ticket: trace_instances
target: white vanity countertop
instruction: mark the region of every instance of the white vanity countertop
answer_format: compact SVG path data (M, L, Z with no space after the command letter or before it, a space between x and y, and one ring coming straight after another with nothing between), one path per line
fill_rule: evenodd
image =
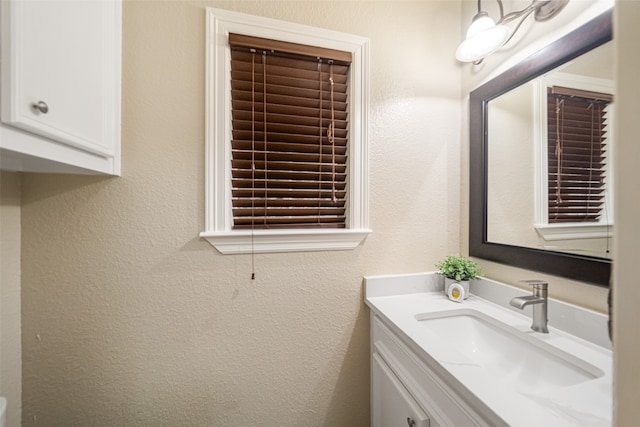
M440 371L450 375L510 426L581 426L609 426L612 422L612 352L608 349L555 328L551 319L549 325L549 334L536 333L530 329L531 318L473 294L461 303L451 302L439 288L437 275L428 273L415 275L366 278L366 303L372 311L405 340L426 353L442 367ZM475 310L545 342L594 366L604 373L601 377L564 387L559 387L545 394L526 393L500 383L481 367L467 363L460 363L457 354L450 341L437 340L430 336L415 318L416 314L461 309ZM553 307L563 303L555 301L549 308L549 319L553 318ZM507 292L513 292L515 288L502 284ZM607 317L590 311L591 317L603 316L605 323ZM451 340L456 340L455 331L451 331ZM491 284L496 290L496 281Z

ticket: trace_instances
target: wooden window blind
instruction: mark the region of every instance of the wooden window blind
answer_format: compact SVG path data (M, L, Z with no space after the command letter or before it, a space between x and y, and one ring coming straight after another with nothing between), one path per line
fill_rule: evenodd
M229 34L229 43L231 51L232 149L232 205L234 229L303 228L345 228L346 223L348 131L348 77L351 53L235 34Z
M608 108L613 99L611 95L556 86L547 89L548 139L548 223L584 222L598 222L601 218L604 202L606 180Z

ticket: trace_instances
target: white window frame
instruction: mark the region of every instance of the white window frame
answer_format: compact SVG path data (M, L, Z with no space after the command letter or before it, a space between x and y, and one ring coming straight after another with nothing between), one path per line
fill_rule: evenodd
M207 7L206 74L206 165L205 230L199 234L224 254L284 252L333 250L348 250L356 248L371 231L369 227L368 194L368 155L367 140L369 92L369 38L251 15ZM349 80L349 120L347 220L345 229L277 229L233 230L231 187L231 91L230 50L228 40L229 33L246 35L351 52L352 56Z
M613 190L614 186L612 164L611 160L614 148L611 142L607 146L606 180L604 209L607 215L601 216L599 223L548 223L548 169L547 106L547 88L554 85L568 87L587 91L614 94L614 83L610 80L558 72L554 72L553 75L544 76L537 80L534 114L534 122L538 124L535 130L535 141L539 142L536 150L535 167L536 174L535 181L535 227L539 235L546 241L577 239L587 239L613 237ZM608 141L614 141L614 103L609 105L608 120Z

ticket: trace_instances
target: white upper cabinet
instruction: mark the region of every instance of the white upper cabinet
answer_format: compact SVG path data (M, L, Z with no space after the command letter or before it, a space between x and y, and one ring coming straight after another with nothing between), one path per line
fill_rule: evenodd
M48 172L120 173L121 0L42 1L26 0L2 0L1 5L1 49L2 67L0 143L3 169Z

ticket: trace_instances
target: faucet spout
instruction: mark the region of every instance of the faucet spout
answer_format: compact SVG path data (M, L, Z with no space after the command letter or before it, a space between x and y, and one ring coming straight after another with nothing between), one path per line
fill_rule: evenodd
M540 304L545 303L545 299L531 295L529 296L515 297L510 301L510 305L519 309L522 309L527 306L536 304Z
M546 282L538 280L526 280L525 283L533 286L533 291L532 295L517 297L513 298L510 302L510 305L521 310L525 307L531 305L533 306L533 319L531 329L537 332L548 333L547 322L548 324L547 307L547 293L548 285Z

